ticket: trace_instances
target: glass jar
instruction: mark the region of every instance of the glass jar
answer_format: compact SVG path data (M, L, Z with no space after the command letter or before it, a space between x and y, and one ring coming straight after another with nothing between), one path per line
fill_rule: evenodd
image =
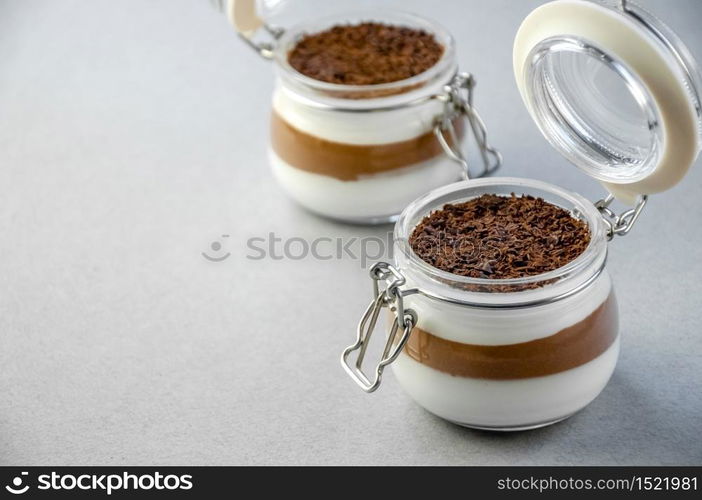
M404 308L415 313L417 319L413 331L393 365L393 371L402 388L417 402L431 412L450 421L475 428L522 429L541 426L566 418L590 403L605 386L614 369L619 351L618 316L616 301L610 277L605 267L607 248L607 230L600 214L593 204L579 195L539 181L503 178L457 183L434 191L409 205L395 226L395 264L405 279L404 289L418 292L405 294ZM479 279L454 275L432 267L416 256L408 242L411 232L424 217L448 203L459 203L486 193L502 195L521 193L541 198L565 209L586 221L590 231L590 245L576 260L550 273L518 279Z
M367 12L346 13L313 20L285 30L266 26L261 20L238 27L245 40L264 56L273 60L276 78L271 115L269 160L276 178L285 191L302 206L320 215L352 223L384 223L395 219L407 204L430 189L471 176L462 148L467 131L473 133L480 151L484 169L477 175L482 176L495 170L500 164L499 154L487 144L485 128L473 106L472 94L475 81L471 75L458 73L454 41L451 35L436 23L415 15L391 11L374 10ZM389 83L370 85L343 85L316 80L299 72L289 64L288 54L303 35L324 31L336 25L371 21L419 29L432 34L445 49L440 60L427 71L407 79ZM246 12L237 12L235 7L253 2L231 1L221 5L231 10L230 18L236 24L248 19ZM253 42L253 26L265 28L274 37L274 43L260 44Z
M439 188L415 200L403 212L395 226L394 264L380 262L371 268L374 298L358 325L356 341L342 353L342 366L367 393L378 389L384 368L391 364L399 384L415 401L436 415L461 425L483 429L514 430L535 428L562 420L588 405L605 386L615 368L619 350L618 313L612 282L605 266L609 239L628 234L641 214L649 195L677 185L697 157L702 143L701 77L698 66L680 40L650 14L624 1L616 9L587 0L557 0L538 8L525 19L515 39L514 67L517 84L531 116L548 141L572 163L602 183L609 193L594 204L577 194L536 180L505 178L470 180ZM431 266L415 254L407 239L422 219L444 205L463 202L484 194L508 195L512 193L536 196L562 208L588 224L590 244L575 260L551 272L518 279L478 279L454 275ZM382 309L390 310L390 328L380 360L370 376L362 367ZM629 206L619 215L612 209L615 199Z

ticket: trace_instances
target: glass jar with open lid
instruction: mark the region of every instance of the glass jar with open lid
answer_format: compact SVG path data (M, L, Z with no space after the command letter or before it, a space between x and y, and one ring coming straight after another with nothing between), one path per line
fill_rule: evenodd
M498 168L501 161L499 153L488 144L485 127L473 104L474 76L458 71L453 38L445 29L433 21L404 12L376 10L364 12L346 12L312 20L284 29L267 25L256 12L254 0L221 0L216 3L224 10L242 38L264 57L273 61L276 76L271 115L269 161L277 180L287 193L302 206L320 215L352 223L383 223L394 220L408 203L429 190L465 178L488 175ZM441 51L433 65L412 76L381 83L342 83L309 76L291 64L290 55L300 41L309 35L319 34L343 27L350 30L363 23L373 23L379 27L395 27L432 37ZM474 138L482 165L480 172L469 172L467 156L462 152L469 134ZM269 42L253 41L263 36L266 31L273 40ZM318 67L322 58L316 53L312 62ZM326 69L317 67L318 72L326 74Z
M556 0L533 11L524 21L516 37L513 62L517 85L532 117L548 141L571 162L602 183L609 193L594 204L577 194L546 183L527 179L495 178L466 181L436 189L408 205L395 226L394 263L380 262L371 268L374 297L358 326L356 342L342 353L342 366L367 393L377 390L385 367L392 364L398 382L413 399L436 415L465 426L484 429L515 430L535 428L562 420L588 405L605 386L615 368L619 350L618 313L611 279L606 269L607 241L630 232L650 196L677 184L697 158L702 140L701 76L696 63L679 39L665 26L640 8L623 1L614 8L588 0ZM433 215L486 196L514 197L513 192L560 207L587 230L587 244L575 258L547 272L504 279L488 276L498 261L474 263L486 276L466 276L447 271L412 245L413 233ZM391 325L380 360L370 374L363 368L369 343L382 309L390 310ZM619 214L612 208L615 198L629 207ZM491 234L489 245L499 241L501 228ZM540 233L546 243L560 236ZM527 251L521 260L540 259ZM461 230L474 231L477 224L468 224Z

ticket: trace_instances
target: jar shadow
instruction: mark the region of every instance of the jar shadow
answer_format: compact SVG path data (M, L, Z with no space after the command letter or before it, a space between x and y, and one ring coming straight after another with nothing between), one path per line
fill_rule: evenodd
M372 231L380 230L384 232L392 232L396 221L400 215L384 216L376 218L360 218L356 220L335 218L321 214L304 206L298 205L298 209L303 213L312 216L315 220L328 223L339 227L350 228L354 228Z

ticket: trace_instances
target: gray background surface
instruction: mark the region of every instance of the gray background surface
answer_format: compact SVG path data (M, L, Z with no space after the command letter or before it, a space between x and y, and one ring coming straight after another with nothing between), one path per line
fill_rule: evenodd
M0 2L0 464L702 464L701 208L702 166L699 161L682 186L654 197L633 234L612 243L609 266L620 296L623 348L616 374L598 399L575 417L544 430L514 434L477 433L445 422L422 410L403 394L390 373L378 393L366 396L343 373L337 361L370 297L369 282L359 260L247 260L246 239L274 232L281 238L384 236L389 228L351 227L316 218L293 205L275 184L265 159L269 102L272 86L271 67L238 41L225 20L204 1L13 1ZM518 24L541 1L435 1L402 1L403 8L440 19L456 36L461 67L478 75L477 103L506 162L502 174L542 179L599 198L602 188L560 158L539 134L522 105L511 74L511 46ZM698 58L702 58L702 3L698 0L642 1L679 32ZM221 263L208 262L200 255L216 239L233 255ZM316 11L310 3L302 1L302 13Z

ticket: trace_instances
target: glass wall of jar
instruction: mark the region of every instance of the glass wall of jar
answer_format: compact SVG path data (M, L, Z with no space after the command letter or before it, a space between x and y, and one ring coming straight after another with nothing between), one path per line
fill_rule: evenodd
M480 181L458 184L435 192L414 202L405 212L396 227L396 264L407 279L407 287L423 291L406 298L405 305L417 313L417 324L393 370L404 390L429 411L459 424L488 428L519 428L540 426L562 419L583 408L595 398L605 386L614 369L619 351L618 312L610 276L605 267L607 244L605 226L599 213L592 203L578 195L547 184L532 180L500 179L499 183ZM587 222L590 232L590 244L581 256L564 267L546 274L508 280L480 279L457 276L431 267L415 255L408 243L410 233L422 218L447 203L460 202L486 193L504 195L519 193L539 197L565 209Z
M405 340L399 330L394 337L393 347L404 344L391 366L398 382L415 401L434 414L461 425L489 429L523 429L546 425L570 416L590 403L604 388L614 369L619 351L618 312L612 283L605 266L607 250L607 231L601 215L592 203L578 195L539 181L507 178L497 178L458 183L438 189L420 198L406 208L395 227L395 268L404 281L399 290L403 297L401 316L412 318L413 328ZM502 195L521 193L541 198L570 212L587 223L591 242L579 257L562 268L544 274L514 279L488 279L459 276L435 268L419 258L409 245L409 235L423 218L448 203L460 203L487 193ZM393 273L384 273L381 265L372 271L373 276L392 285Z
M428 190L471 176L463 150L468 132L474 135L483 168L476 176L486 175L496 169L501 161L498 153L487 144L485 128L473 107L472 94L475 81L471 75L458 73L454 40L446 30L436 23L415 15L392 11L375 10L329 16L285 29L267 28L276 40L270 45L259 45L246 38L263 55L272 59L275 67L276 83L272 101L269 160L277 181L293 199L312 212L331 218L357 223L384 223L395 219L408 203ZM428 70L409 78L382 84L352 85L325 82L305 75L291 66L288 55L303 36L322 32L338 25L358 24L362 22L373 22L416 29L431 34L444 50L439 60Z

